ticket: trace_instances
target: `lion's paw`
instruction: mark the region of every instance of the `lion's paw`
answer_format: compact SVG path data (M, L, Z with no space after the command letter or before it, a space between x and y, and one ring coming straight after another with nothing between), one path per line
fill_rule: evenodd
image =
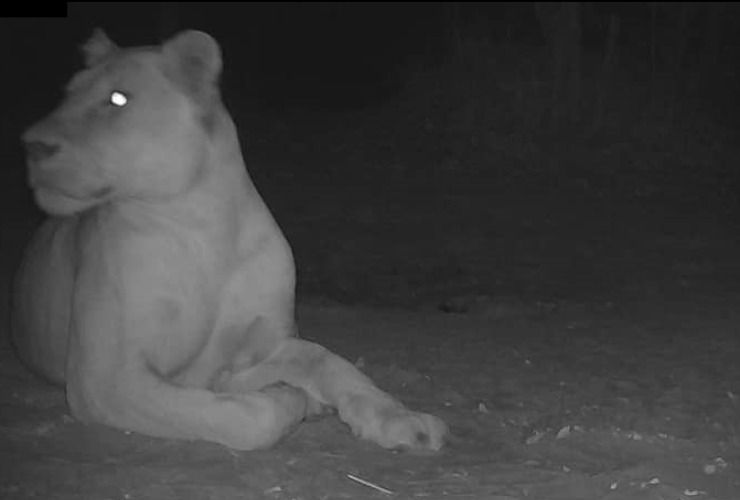
M394 449L404 449L414 451L438 451L443 445L448 432L447 426L441 419L429 414L411 411L394 401L379 401L373 398L356 397L350 399L339 408L340 417L351 426L354 433L362 438L370 440L385 448Z
M376 440L383 448L398 448L416 451L438 451L443 446L448 430L447 425L440 419L432 415L404 409L384 416L379 428L379 433Z

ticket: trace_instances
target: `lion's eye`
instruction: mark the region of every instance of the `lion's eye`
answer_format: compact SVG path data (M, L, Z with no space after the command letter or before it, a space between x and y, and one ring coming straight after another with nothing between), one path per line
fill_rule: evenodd
M128 97L125 93L118 91L112 91L109 97L109 103L114 106L121 107L125 106L128 102Z

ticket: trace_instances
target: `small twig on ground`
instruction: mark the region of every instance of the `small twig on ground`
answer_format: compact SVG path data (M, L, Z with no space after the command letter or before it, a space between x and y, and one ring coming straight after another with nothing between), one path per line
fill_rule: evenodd
M389 495L394 495L394 492L391 491L378 485L366 480L349 473L346 473L346 475L349 479L376 490Z

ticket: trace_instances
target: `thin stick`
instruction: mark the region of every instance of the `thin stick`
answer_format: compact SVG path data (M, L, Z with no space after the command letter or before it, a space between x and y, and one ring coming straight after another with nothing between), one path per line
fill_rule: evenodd
M347 472L346 475L349 479L376 490L389 495L394 495L394 492L361 478Z

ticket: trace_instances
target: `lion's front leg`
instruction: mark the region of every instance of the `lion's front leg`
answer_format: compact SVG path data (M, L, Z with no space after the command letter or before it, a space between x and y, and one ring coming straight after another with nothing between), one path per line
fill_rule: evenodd
M313 398L319 402L336 408L341 419L348 424L356 435L375 442L384 448L406 448L416 450L440 450L448 431L445 423L435 416L407 409L398 401L375 386L371 380L346 360L317 344L294 338L287 338L270 357L258 365L242 369L237 368L222 374L216 385L216 389L234 393L249 392L280 381L303 389Z
M73 415L82 420L96 422L157 437L213 441L238 450L253 450L271 446L306 417L308 397L303 390L288 386L274 386L242 394L221 394L202 389L179 387L163 379L142 364L136 367L129 367L113 381L99 380L93 382L80 379L86 375L73 370L67 382L67 398Z
M187 346L197 345L203 334L198 312L194 307L175 307L173 302L160 301L154 288L110 285L121 283L103 279L111 272L99 261L91 262L80 274L74 305L75 314L69 345L66 372L66 393L72 415L84 421L95 422L159 437L208 440L241 450L264 448L275 443L306 416L308 397L304 390L296 387L276 385L238 394L218 393L201 387L183 386L167 374L191 349ZM180 310L182 314L172 314L173 308ZM128 278L139 277L130 272Z

